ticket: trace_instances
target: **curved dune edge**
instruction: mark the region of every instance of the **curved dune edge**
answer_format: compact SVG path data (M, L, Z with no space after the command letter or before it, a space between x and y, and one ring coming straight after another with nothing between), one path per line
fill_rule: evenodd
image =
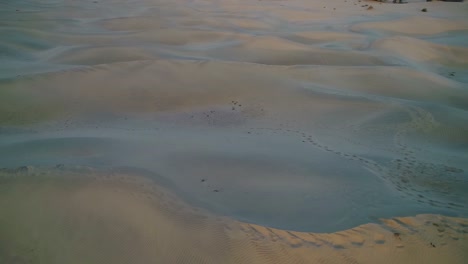
M411 16L411 17L396 19L398 20L365 22L354 25L352 29L357 31L370 30L387 31L395 33L411 35L429 35L438 34L450 31L464 30L468 30L468 24L466 21L458 20L453 20L421 16Z
M271 66L234 62L208 62L161 60L140 61L116 63L21 78L0 83L0 124L25 124L50 120L65 114L76 116L85 113L98 113L103 111L116 114L129 113L149 113L186 110L213 105L225 105L233 100L241 100L253 105L262 105L278 115L283 115L285 111L294 111L301 113L306 109L312 109L307 113L314 116L319 110L313 107L324 102L310 96L304 97L309 88L327 94L337 93L348 98L364 97L375 100L376 96L386 101L392 101L396 98L401 99L437 103L467 109L468 95L460 83L439 75L404 67L346 67L340 66L318 67ZM311 99L317 103L311 104Z
M468 48L445 45L435 44L422 40L414 38L402 36L395 36L380 39L373 44L374 48L397 55L404 59L422 62L430 62L434 64L440 64L455 67L464 67L467 65L468 55Z
M86 168L59 168L50 169L23 167L15 170L5 169L0 171L0 263L462 263L468 256L468 219L455 218L436 215L422 215L381 220L382 224L366 224L340 232L325 234L285 231L236 221L212 215L200 209L188 206L173 194L149 179L129 171L102 171Z

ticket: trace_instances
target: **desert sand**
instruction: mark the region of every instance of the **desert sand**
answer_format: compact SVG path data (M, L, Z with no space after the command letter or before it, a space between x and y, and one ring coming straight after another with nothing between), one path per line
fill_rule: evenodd
M99 171L83 167L61 167L50 169L31 167L24 167L14 170L3 170L0 174L0 204L2 212L0 219L2 263L251 263L458 263L462 263L468 256L468 220L434 215L420 215L413 217L401 217L381 220L380 224L365 224L343 231L332 233L295 232L240 222L227 218L213 215L201 209L194 208L180 200L172 193L145 177L126 170Z
M464 263L468 256L468 3L410 0L403 4L358 0L175 0L29 1L0 2L0 169L0 263L454 263Z

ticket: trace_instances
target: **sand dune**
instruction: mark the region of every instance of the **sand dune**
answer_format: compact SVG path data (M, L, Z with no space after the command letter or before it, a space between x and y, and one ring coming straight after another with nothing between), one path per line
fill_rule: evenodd
M376 49L380 49L386 52L397 55L408 60L412 61L430 63L433 65L442 65L450 67L458 67L462 68L466 67L468 56L468 48L464 47L449 46L436 44L413 38L399 36L399 37L384 38L375 43L374 46Z
M0 238L0 263L435 263L464 263L467 257L468 177L468 99L467 4L436 1L410 0L405 5L353 0L303 1L199 0L149 0L39 1L1 1L0 6L0 166Z
M415 36L422 35L431 35L450 32L451 31L459 31L468 30L468 23L464 20L450 19L446 19L423 16L413 16L406 18L387 21L367 22L353 25L352 29L359 31L368 30L370 31L383 32L387 31L393 34L411 35Z
M83 113L96 113L105 112L117 114L127 112L142 112L147 113L171 111L189 111L211 106L229 106L232 100L243 101L245 107L254 107L253 111L260 111L260 105L272 115L283 115L287 112L292 115L307 113L312 116L325 113L330 110L323 99L327 95L330 101L341 102L345 100L361 100L374 101L378 104L403 104L403 100L441 104L462 109L467 109L468 95L461 84L440 75L404 67L308 67L260 66L256 64L211 62L157 60L96 66L81 70L66 71L37 77L31 77L8 82L3 85L5 108L12 114L28 117L24 112L32 108L35 115L51 113L59 115L64 114L74 116ZM9 104L8 102L20 97L25 98L23 104ZM297 103L290 106L288 100L293 100ZM95 89L94 84L99 84L100 89ZM47 101L47 106L39 102ZM93 60L99 58L92 55ZM11 118L4 115L4 119ZM313 100L317 105L311 104Z
M65 262L78 263L146 263L150 262L165 263L351 263L392 263L396 262L439 263L448 259L453 263L462 263L467 256L467 222L463 219L429 215L419 215L415 217L384 219L378 224L368 224L335 233L306 233L282 230L234 221L214 216L199 209L191 207L179 200L171 193L147 178L123 171L104 172L85 168L51 169L26 167L15 170L2 170L0 177L0 202L2 213L0 229L2 250L1 259L5 262L61 263Z

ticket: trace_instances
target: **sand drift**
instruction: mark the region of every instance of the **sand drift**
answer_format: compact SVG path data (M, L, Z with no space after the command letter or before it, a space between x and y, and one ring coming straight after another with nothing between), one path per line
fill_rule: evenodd
M467 3L411 1L404 5L371 1L262 1L234 0L188 1L17 1L0 5L0 168L0 262L10 263L442 263L462 263L468 256L467 228L468 206L468 38Z

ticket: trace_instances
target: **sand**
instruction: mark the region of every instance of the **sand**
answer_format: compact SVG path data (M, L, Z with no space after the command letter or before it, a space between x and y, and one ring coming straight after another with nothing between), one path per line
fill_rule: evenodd
M169 191L145 177L126 170L101 171L80 167L39 168L35 167L24 167L13 170L3 170L0 175L0 204L2 208L0 231L1 259L3 263L205 263L394 263L398 262L437 263L448 261L452 263L462 263L468 256L468 223L466 219L429 215L383 219L377 224L366 224L335 233L316 233L281 230L237 221L214 215L186 204Z
M303 1L201 0L188 1L140 0L102 0L94 1L12 1L0 4L0 164L3 168L0 183L0 263L204 263L461 263L467 258L468 176L468 37L468 3L409 1L405 5L354 0Z

